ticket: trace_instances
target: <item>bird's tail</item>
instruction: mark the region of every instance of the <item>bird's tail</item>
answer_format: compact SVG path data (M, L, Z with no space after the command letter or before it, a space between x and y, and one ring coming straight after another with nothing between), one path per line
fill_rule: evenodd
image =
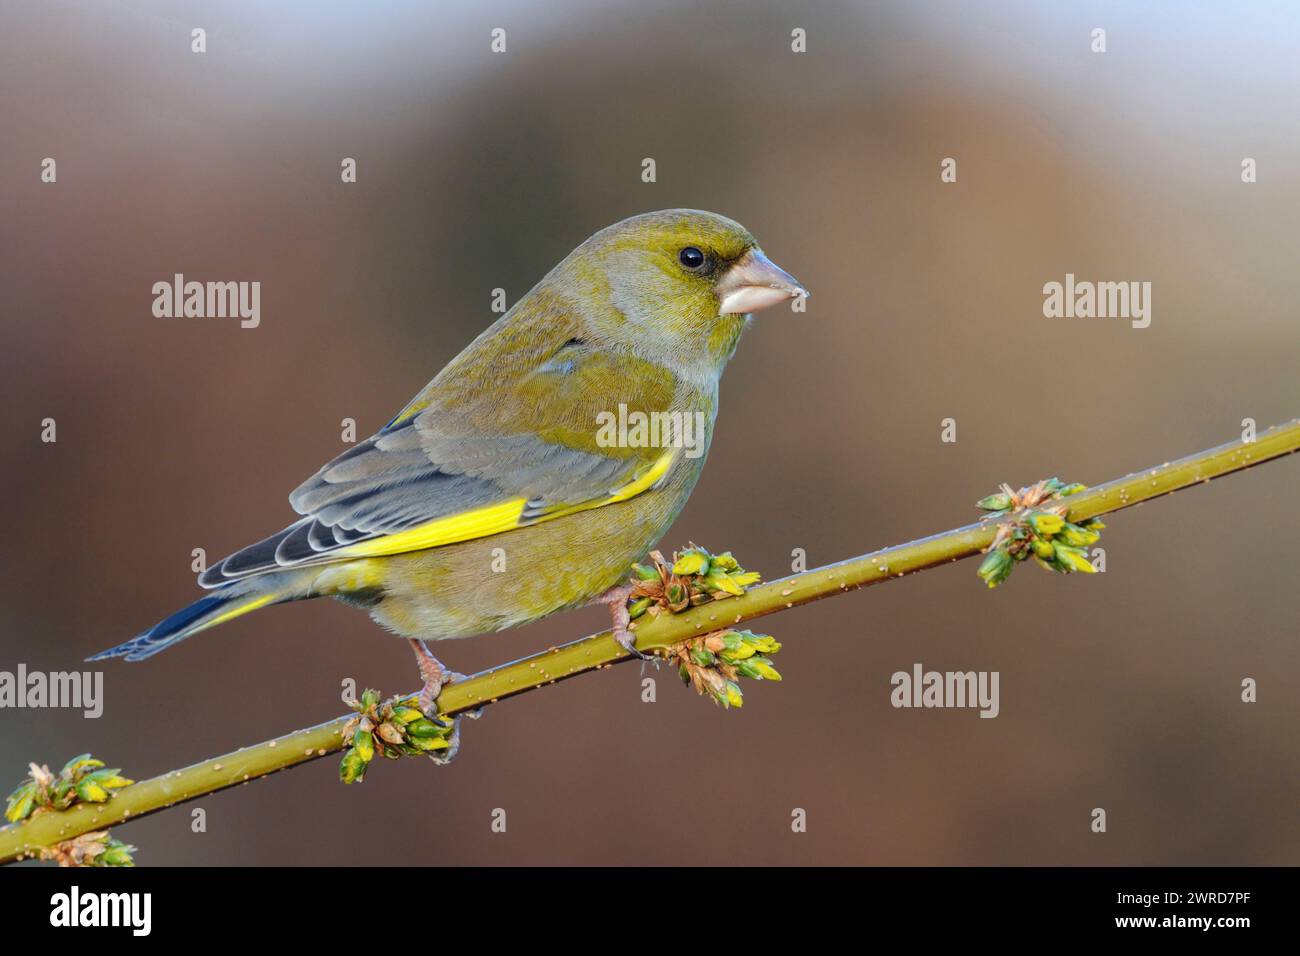
M254 577L221 587L168 617L151 628L128 641L87 658L90 662L123 656L128 661L143 660L199 632L264 607L311 596L306 589L296 584L293 575L268 574Z

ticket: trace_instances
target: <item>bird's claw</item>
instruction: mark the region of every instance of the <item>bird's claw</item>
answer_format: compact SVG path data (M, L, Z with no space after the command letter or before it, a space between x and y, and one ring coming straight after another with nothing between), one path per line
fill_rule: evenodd
M645 654L636 647L635 636L627 627L615 629L613 633L616 641L628 654L643 661L656 660L652 655Z
M421 712L427 717L436 717L438 713L436 703L444 686L457 680L466 680L465 675L451 671L433 656L428 647L422 640L408 639L416 657L423 684L422 689L417 699L417 704Z
M643 653L635 646L635 638L630 629L630 614L627 606L627 602L632 592L632 585L619 585L609 589L594 599L592 603L602 603L609 607L612 620L612 633L617 643L630 655L644 661L653 658Z
M453 724L452 733L448 739L449 747L441 753L431 753L430 758L436 766L445 766L451 763L459 753L460 745L460 716L456 715L449 718Z
M443 717L447 715L440 715L437 705L442 689L455 682L467 680L466 675L444 669L438 679L432 681L426 678L425 683L417 699L417 704L422 713L428 718ZM475 718L482 712L481 706L475 713Z
M477 720L482 716L485 707L481 706L472 710L460 712L452 715L439 715L439 720L452 720L452 733L448 739L449 747L441 753L430 753L431 760L438 766L445 766L453 761L459 753L460 747L460 731L462 718ZM456 674L450 676L456 680L464 680L466 675Z

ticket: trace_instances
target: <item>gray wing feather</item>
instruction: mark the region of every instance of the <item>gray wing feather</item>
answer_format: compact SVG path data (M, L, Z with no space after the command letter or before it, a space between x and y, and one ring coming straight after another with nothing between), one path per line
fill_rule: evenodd
M462 436L441 433L428 411L380 432L336 457L290 494L290 504L305 517L272 536L227 557L200 575L199 585L210 588L256 574L300 565L330 561L332 552L356 542L404 531L434 519L524 496L529 502L528 517L548 503L576 503L604 496L625 483L634 467L633 461L562 447L530 435Z

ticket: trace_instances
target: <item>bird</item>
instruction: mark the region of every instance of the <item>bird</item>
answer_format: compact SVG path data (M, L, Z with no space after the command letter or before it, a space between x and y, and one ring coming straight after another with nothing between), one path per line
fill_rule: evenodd
M459 677L434 656L427 642L502 631L570 608L599 603L609 607L613 634L625 652L638 656L627 610L630 565L657 543L687 502L702 472L717 415L720 378L754 312L810 293L767 257L747 228L722 215L688 208L637 214L602 229L583 242L449 363L382 428L329 461L288 496L297 518L285 528L208 566L197 579L209 593L126 642L88 658L142 661L200 632L268 606L327 595L366 610L379 625L409 640L423 681L417 704L431 715L443 686ZM655 443L641 430L611 428L612 416L631 421L637 414L684 426L659 429ZM698 423L692 443L682 439Z

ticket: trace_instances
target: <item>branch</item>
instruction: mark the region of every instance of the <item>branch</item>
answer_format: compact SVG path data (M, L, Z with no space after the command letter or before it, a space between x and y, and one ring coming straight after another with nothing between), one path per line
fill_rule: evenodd
M67 810L40 813L0 830L0 864L37 854L40 849L342 750L344 730L351 714L119 789L106 803L76 803ZM995 515L973 524L753 587L741 595L679 613L643 619L635 629L638 649L649 652L665 649L693 636L979 554L993 543L999 526ZM1253 442L1236 441L1074 494L1067 499L1069 520L1076 522L1107 514L1295 452L1300 449L1299 419L1261 432ZM460 713L631 658L607 630L491 669L445 687L437 702L442 714Z

